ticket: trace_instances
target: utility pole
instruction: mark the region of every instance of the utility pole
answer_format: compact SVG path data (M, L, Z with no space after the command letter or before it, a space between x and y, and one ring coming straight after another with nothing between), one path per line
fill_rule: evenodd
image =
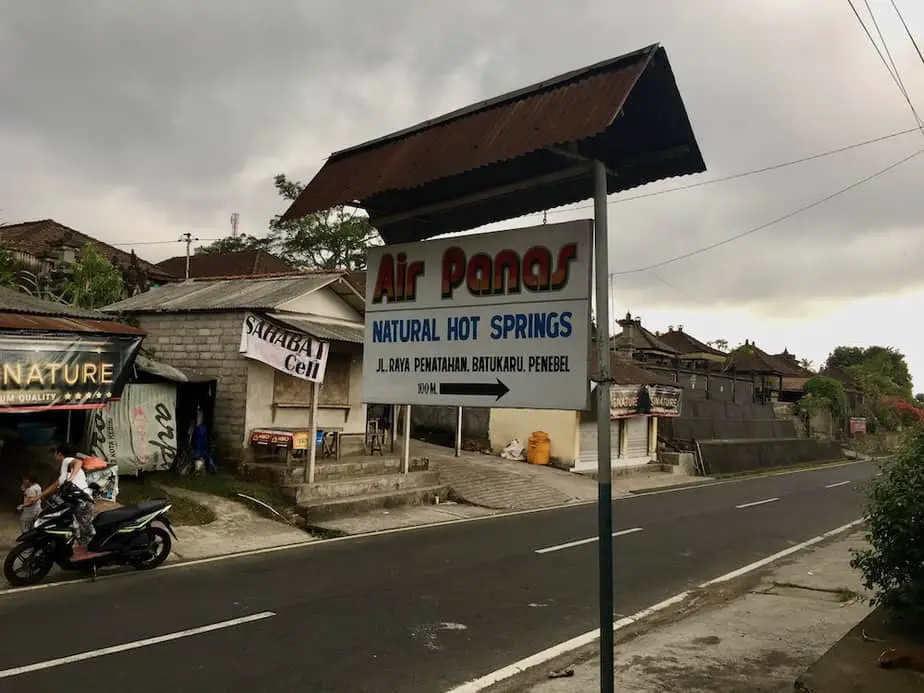
M198 237L193 237L191 233L187 232L182 234L178 241L186 244L186 253L185 276L186 281L190 278L190 269L191 243L200 241Z

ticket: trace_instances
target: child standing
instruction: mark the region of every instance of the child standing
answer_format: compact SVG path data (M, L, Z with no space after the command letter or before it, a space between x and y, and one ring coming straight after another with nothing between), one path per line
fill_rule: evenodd
M42 507L41 500L42 488L33 477L24 477L21 485L21 489L24 495L24 499L22 504L16 509L21 511L20 521L23 534L30 530L35 520L41 512Z

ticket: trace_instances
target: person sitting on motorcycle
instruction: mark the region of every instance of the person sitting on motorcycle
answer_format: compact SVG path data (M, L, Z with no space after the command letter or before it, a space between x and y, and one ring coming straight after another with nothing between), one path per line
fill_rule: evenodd
M21 531L24 533L30 530L36 519L41 512L42 508L40 497L42 489L33 476L27 475L23 477L21 488L23 494L23 501L17 508L21 513L20 517Z
M75 449L67 444L61 444L56 447L55 457L60 466L59 478L41 493L40 499L44 499L57 491L67 483L73 484L81 493L76 494L74 509L74 513L77 529L75 536L75 544L73 549L72 560L79 561L99 555L88 551L87 547L96 532L93 523L95 512L95 504L82 465L82 460Z

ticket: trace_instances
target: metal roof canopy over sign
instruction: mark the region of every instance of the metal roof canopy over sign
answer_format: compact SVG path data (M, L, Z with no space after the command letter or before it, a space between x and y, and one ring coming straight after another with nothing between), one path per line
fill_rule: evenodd
M365 402L422 405L483 406L569 410L588 408L588 361L593 221L586 220L369 249L367 265L375 283L367 287L366 322L363 365L363 393Z
M609 400L610 395L607 218L607 195L669 177L702 172L706 169L664 48L654 44L639 51L593 65L454 112L400 132L333 154L282 217L294 219L341 204L362 207L387 244L411 242L468 229L594 197L594 251L596 309L599 316L597 387L600 622L600 691L614 692L612 524Z

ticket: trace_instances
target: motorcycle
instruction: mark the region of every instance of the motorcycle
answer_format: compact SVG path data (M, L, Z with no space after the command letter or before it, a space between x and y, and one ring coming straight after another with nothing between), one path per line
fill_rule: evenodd
M62 570L76 570L90 573L94 578L99 567L127 565L139 570L148 570L158 567L166 560L172 549L172 540L177 538L167 514L172 505L165 499L150 500L96 514L93 523L96 532L88 546L89 551L98 555L78 561L72 560L75 537L74 507L83 492L72 484L66 483L37 517L31 529L18 537L15 545L4 560L3 573L10 585L17 587L37 584L47 575L56 563ZM91 489L95 494L100 488L95 484L91 484Z

